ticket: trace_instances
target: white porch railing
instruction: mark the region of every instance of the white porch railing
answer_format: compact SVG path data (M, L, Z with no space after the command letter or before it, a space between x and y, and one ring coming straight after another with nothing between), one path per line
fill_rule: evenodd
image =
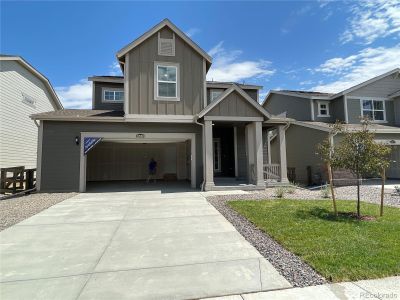
M264 180L280 180L281 178L280 164L264 164L263 169L264 176Z

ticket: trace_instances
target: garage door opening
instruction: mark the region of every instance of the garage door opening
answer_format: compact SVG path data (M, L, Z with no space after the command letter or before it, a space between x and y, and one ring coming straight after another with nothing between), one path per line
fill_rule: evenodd
M195 166L193 162L194 140L194 134L134 134L108 133L95 135L102 140L86 154L82 150L81 157L81 191L116 191L159 190L163 192L185 190L195 187ZM149 174L148 164L152 158L157 162L157 171L148 184ZM84 137L91 137L95 134L86 133L81 135L84 142Z

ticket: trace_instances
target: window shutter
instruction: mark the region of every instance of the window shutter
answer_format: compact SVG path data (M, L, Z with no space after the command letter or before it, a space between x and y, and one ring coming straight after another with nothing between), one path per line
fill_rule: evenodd
M164 56L175 56L175 34L172 39L169 39L161 38L159 34L158 39L158 54Z

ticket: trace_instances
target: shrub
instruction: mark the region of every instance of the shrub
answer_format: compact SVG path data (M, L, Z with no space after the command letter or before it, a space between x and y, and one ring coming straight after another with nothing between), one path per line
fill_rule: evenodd
M325 185L325 187L321 188L321 196L324 198L330 198L331 190L330 192L330 187L329 185Z
M279 187L275 188L275 196L278 198L283 198L286 192L286 189L283 187Z
M400 186L396 186L394 187L395 191L395 195L396 194L400 196Z
M286 188L286 192L289 194L294 194L295 192L295 187L291 186L290 186Z

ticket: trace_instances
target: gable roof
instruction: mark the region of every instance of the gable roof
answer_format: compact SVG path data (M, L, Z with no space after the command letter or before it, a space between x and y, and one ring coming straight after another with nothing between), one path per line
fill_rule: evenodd
M349 88L333 95L332 98L335 98L349 93L353 91L363 87L369 84L379 80L390 75L400 72L400 68L396 68L392 70L383 74L372 78L368 80Z
M311 91L291 90L270 90L263 101L261 105L263 106L271 95L273 94L277 94L281 95L290 96L306 99L331 100L329 99L335 94L319 92Z
M63 106L53 88L49 80L42 74L32 66L20 56L14 55L8 55L0 54L0 61L16 61L41 80L47 88L51 97L52 104L55 109L63 109Z
M176 26L168 19L165 19L159 23L129 44L127 45L117 52L117 59L119 60L124 57L127 53L142 43L164 27L166 26L170 28L170 29L187 43L205 59L207 63L207 69L209 68L212 62L212 58L192 40Z
M236 91L238 93L257 110L263 115L268 118L271 118L271 115L258 103L248 95L245 91L235 84L233 84L230 88L226 90L207 106L197 115L198 119L203 117L210 111L226 98L227 96Z
M270 90L261 105L264 105L272 93L273 94L277 94L291 96L308 99L327 100L331 100L351 92L381 79L385 77L389 76L393 74L400 73L400 68L395 68L395 69L370 79L359 84L342 91L338 93L327 93L311 91L306 91L284 90ZM393 94L389 95L391 97L395 97L399 95L400 91Z

